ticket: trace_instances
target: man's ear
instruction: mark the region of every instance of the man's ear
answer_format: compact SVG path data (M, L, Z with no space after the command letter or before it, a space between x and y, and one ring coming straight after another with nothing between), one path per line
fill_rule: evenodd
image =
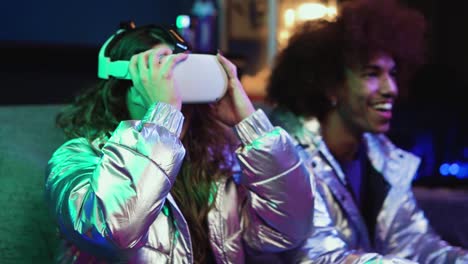
M334 107L337 105L338 101L338 93L339 89L335 88L330 88L330 89L326 94L326 96L328 100L329 101L331 106Z

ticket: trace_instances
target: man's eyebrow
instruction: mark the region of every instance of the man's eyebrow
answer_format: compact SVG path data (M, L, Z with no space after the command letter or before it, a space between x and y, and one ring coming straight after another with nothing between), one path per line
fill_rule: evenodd
M373 71L378 71L383 69L383 67L377 64L366 64L368 65L364 65L361 69L363 71L368 71L366 70ZM390 70L392 71L397 69L397 65L393 65L393 66Z
M363 71L368 70L374 70L376 71L381 70L381 67L377 65L371 64L367 64L369 65L364 65L362 68Z

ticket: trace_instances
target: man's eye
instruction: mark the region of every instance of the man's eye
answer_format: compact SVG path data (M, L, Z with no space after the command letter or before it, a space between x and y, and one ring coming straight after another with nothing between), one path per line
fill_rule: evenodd
M369 72L364 72L364 77L376 77L378 76L378 72L371 71Z

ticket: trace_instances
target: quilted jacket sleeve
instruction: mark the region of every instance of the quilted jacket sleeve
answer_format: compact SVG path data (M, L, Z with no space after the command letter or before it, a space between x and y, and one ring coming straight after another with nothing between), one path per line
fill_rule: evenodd
M241 184L247 189L247 201L242 210L242 223L245 230L243 239L253 249L264 252L279 252L296 247L305 239L311 226L313 213L313 187L311 182L313 178L307 171L302 161L297 154L295 147L288 133L280 127L273 127L262 110L258 110L254 114L237 125L235 129L243 145L236 153L242 168Z
M149 227L161 211L162 207L175 179L186 151L178 139L183 121L183 116L178 110L167 104L158 103L149 110L147 122L133 121L121 122L111 137L99 151L83 138L72 139L55 151L48 164L46 183L46 198L57 220L61 232L70 240L83 247L107 249L111 251L138 248L145 244L146 235Z

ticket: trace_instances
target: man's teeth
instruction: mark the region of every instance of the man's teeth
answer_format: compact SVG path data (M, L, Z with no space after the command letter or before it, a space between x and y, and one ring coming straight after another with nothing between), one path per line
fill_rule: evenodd
M382 104L377 104L373 105L373 108L377 110L387 111L392 110L392 105L393 107L392 103L380 103Z

